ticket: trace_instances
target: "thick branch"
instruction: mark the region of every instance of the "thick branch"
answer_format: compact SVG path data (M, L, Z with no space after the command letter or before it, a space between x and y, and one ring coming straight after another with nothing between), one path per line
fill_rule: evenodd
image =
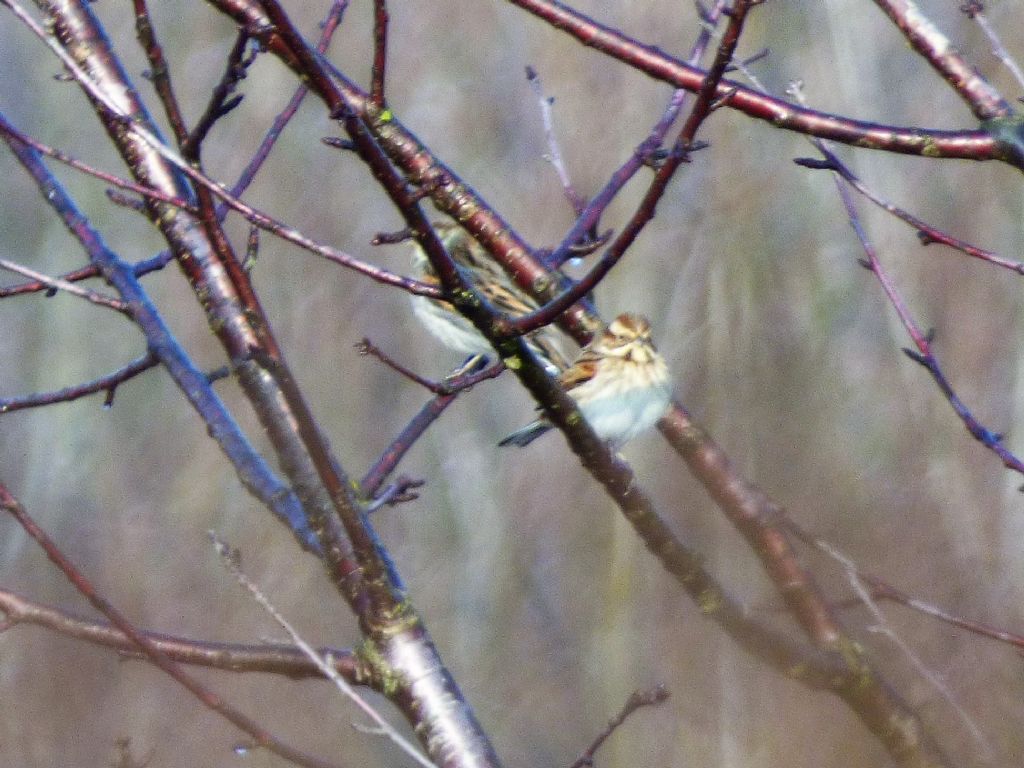
M913 48L940 74L971 108L975 115L982 121L1010 117L1014 111L1012 107L982 76L977 70L965 61L960 53L937 27L923 15L916 3L911 0L875 0L876 4L891 19Z
M213 4L259 32L266 47L302 75L333 110L339 102L368 116L372 134L410 181L425 190L438 207L452 215L507 267L518 283L536 288L553 285L552 277L498 215L410 133L390 110L372 114L367 97L337 72L332 81L319 59L313 72L302 67L301 59L279 34L279 30L268 24L255 3L244 0L210 0ZM834 680L849 703L896 755L915 754L922 765L941 765L945 763L919 733L920 725L906 706L874 674L857 652L850 653L843 673ZM770 516L748 519L747 524L759 532L750 539L769 538L775 547L757 552L767 561L770 574L777 577L779 571L797 573L796 588L807 610L817 618L806 621L809 625L824 617L825 625L839 633L839 644L848 651L856 648L830 620L827 604L794 556L784 533L774 528ZM711 485L725 487L747 485L727 463L706 462L701 440L695 441L691 458ZM739 102L789 109L790 105L765 98L725 81L715 94L728 106L736 106L736 93L744 92ZM585 340L601 323L583 307L576 306L564 318L578 339ZM951 132L946 147L966 141L983 154L998 156L991 138L980 132L968 134ZM459 306L493 342L495 337L486 308ZM495 345L502 357L523 360L529 355L511 339ZM704 72L682 68L690 73L677 84L695 91L704 80ZM531 389L540 402L558 402L552 390L543 395ZM684 411L677 406L671 417L690 423ZM795 111L805 122L818 113L799 109ZM822 115L847 130L853 124ZM794 586L789 582L776 582L784 594ZM858 687L866 673L872 682L861 691ZM891 717L907 725L893 730ZM927 142L943 138L935 133L927 133ZM656 60L672 64L671 60L657 53ZM730 630L730 634L743 644L743 636ZM572 402L561 401L562 406L572 412ZM670 557L656 550L663 563ZM780 566L771 561L777 557L784 557Z
M106 279L130 306L134 320L145 336L148 348L160 361L208 427L211 435L231 462L244 486L288 525L305 549L319 552L319 544L306 522L298 497L285 486L251 445L210 384L209 378L195 366L174 337L137 279L134 268L114 254L50 173L34 150L19 142L8 140L8 145L35 181L44 199L54 209Z
M982 160L1003 160L1018 168L1024 168L1024 154L1011 137L996 138L986 130L954 131L898 127L848 119L812 110L768 96L730 80L722 80L716 94L722 104L757 119L769 122L776 127L864 148L936 158L956 158ZM554 0L507 0L581 42L659 80L695 93L704 81L705 73L654 48L635 41L615 29L605 26ZM1005 115L995 119L1009 118Z

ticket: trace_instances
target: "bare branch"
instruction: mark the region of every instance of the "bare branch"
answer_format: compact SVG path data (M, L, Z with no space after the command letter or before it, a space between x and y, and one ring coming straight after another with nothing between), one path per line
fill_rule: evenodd
M638 710L646 706L655 706L662 703L668 699L670 694L664 686L659 685L647 691L636 691L632 693L620 712L613 718L585 751L571 764L568 768L581 768L594 765L594 757L597 751L612 733L622 725L628 717Z
M573 185L566 168L555 132L551 109L554 99L545 96L540 78L536 71L528 65L526 71L526 76L534 95L537 100L542 120L545 138L548 146L548 153L545 157L551 164L559 178L565 194L577 218L582 214L586 204Z
M88 382L47 393L35 394L14 398L0 399L0 414L11 412L18 410L51 405L60 402L69 402L97 392L105 392L104 407L111 407L117 387L160 363L158 359L153 353L148 353L111 373Z
M907 39L910 44L954 89L961 98L968 103L980 121L1009 117L1014 113L1012 107L982 76L976 69L968 64L946 36L925 16L913 0L875 0L876 4L885 12Z
M0 268L4 269L29 278L53 289L59 289L84 299L96 305L117 311L131 317L130 309L124 302L99 292L84 288L73 283L57 277L51 277L27 267L5 259L0 259Z
M373 33L374 47L374 53L371 74L371 83L370 94L371 102L378 108L383 108L385 104L385 85L387 54L387 37L389 18L386 0L374 0L374 29Z
M254 644L209 642L149 631L139 631L160 650L177 663L236 673L274 673L294 679L319 678L323 675L300 649L291 645L262 643ZM5 618L7 631L19 625L32 625L46 628L61 635L111 649L129 657L148 660L128 636L110 623L89 620L34 602L12 592L0 589L0 612ZM316 652L322 657L330 656L338 673L355 685L360 685L366 673L357 655L345 649L321 648Z
M1002 160L1020 169L1024 167L1024 154L1010 137L997 137L985 130L951 131L899 127L847 119L808 109L765 95L723 79L715 96L729 96L725 105L754 118L770 122L774 127L871 149L915 155L983 160ZM693 92L698 91L705 78L705 72L676 60L652 47L644 45L553 0L507 0L578 40L659 80Z
M1024 463L1004 445L1002 435L986 428L977 420L955 392L941 368L932 350L930 334L922 331L914 319L910 310L895 284L884 268L861 223L851 195L845 181L836 176L836 185L851 224L867 258L860 263L875 275L901 323L912 340L915 350L904 349L905 354L927 370L957 415L974 438L998 456L1007 468L1024 475Z
M34 521L4 485L0 482L0 508L9 513L36 542L49 558L79 592L146 656L149 661L185 688L205 706L233 724L248 735L260 746L296 764L313 768L335 768L332 764L306 754L283 743L258 724L202 685L182 669L148 638L140 632L108 601L96 589Z
M236 578L239 583L290 637L292 641L326 678L332 681L340 691L374 722L377 729L411 758L425 768L435 768L434 764L428 759L406 739L336 671L334 661L330 656L322 657L313 647L306 643L299 633L273 605L257 586L244 574L233 551L211 531L209 535L224 567Z

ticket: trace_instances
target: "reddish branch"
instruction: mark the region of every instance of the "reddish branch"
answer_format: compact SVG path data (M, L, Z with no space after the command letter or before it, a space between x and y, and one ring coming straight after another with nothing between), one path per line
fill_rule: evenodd
M654 178L636 211L623 227L621 232L598 261L580 281L536 310L514 319L506 319L496 328L499 332L520 334L529 332L552 322L571 306L591 292L619 261L633 244L642 230L654 217L657 205L681 164L689 161L689 153L693 147L698 129L711 112L721 80L731 61L749 9L754 3L743 0L737 0L734 4L714 60L697 94L695 102L672 149L660 164Z
M704 476L710 488L727 489L716 496L738 524L742 524L765 561L792 606L805 612L800 623L814 628L817 641L838 635L837 643L847 655L846 671L831 679L837 690L895 754L916 754L925 764L940 765L945 761L921 733L891 728L892 721L917 723L912 713L867 666L855 645L837 628L821 595L794 555L784 533L771 526L771 504L725 462L707 462L709 449L717 458L725 458L709 439L700 439L685 411L678 407L662 427ZM426 191L440 209L450 213L506 266L520 285L552 286L551 278L526 247L495 213L405 129L391 112L376 113L365 96L338 72L333 81L326 75L330 65L319 61L311 72L308 58L302 60L281 33L287 28L283 14L273 16L274 28L265 24L255 3L238 0L211 0L214 4L261 33L264 45L305 78L333 110L342 102L345 110L359 110L374 136L411 183ZM628 505L627 518L639 517L652 525L643 536L665 565L689 587L707 577L689 572L693 563L682 550L676 562L673 541L660 538L668 532L657 525L657 516L644 514ZM945 148L972 142L976 157L999 156L988 134L928 133L914 135L914 141L937 142ZM744 634L745 621L736 613L728 619L716 614L736 640L754 653L785 654L786 641L767 640L754 631L755 640ZM730 107L751 103L788 109L790 105L740 91L732 92L733 84L723 84L715 95ZM571 413L572 405L556 387L536 379L524 382L539 401ZM563 318L578 338L585 339L598 324L595 318L577 305ZM586 441L586 427L557 420L576 450L586 457L602 449ZM863 133L863 125L822 115L827 125L839 124L851 139L878 139L871 132ZM796 110L799 120L781 122L792 127L802 123L809 131L817 128L815 112ZM681 80L682 85L696 91L704 79L704 72L696 71ZM518 356L520 350L512 340L498 345L502 356ZM474 319L480 319L486 335L493 336L484 307ZM708 592L691 592L696 598L722 596L710 586ZM622 475L607 476L609 483L631 483ZM472 305L459 307L470 318L476 311ZM606 468L594 465L595 476L601 476ZM536 373L527 365L520 372L532 376ZM352 115L344 111L340 114L350 122ZM865 672L870 682L865 688Z
M112 252L43 163L41 157L34 149L3 134L11 150L36 183L44 200L57 214L107 281L129 305L135 322L146 337L147 348L157 357L208 427L210 433L231 461L243 485L292 530L303 548L310 551L319 551L319 545L304 517L297 496L278 479L261 456L255 451L210 385L210 378L194 365L177 342L138 281L135 268L120 259Z
M899 291L879 260L875 249L864 230L848 189L843 180L837 179L837 187L851 225L857 236L866 257L860 264L874 274L914 345L915 349L904 348L905 355L926 369L970 434L983 445L997 455L1008 469L1024 474L1024 464L1004 445L1002 435L991 431L978 421L952 388L932 350L931 334L923 332L917 324Z
M105 392L104 406L108 407L112 404L115 393L118 386L141 373L157 365L160 360L150 352L111 373L91 381L46 393L41 393L6 399L0 399L0 414L28 408L46 406L61 402L72 401L97 392Z
M280 644L251 644L211 642L140 630L141 634L170 659L178 663L238 673L256 672L282 675L295 679L318 678L323 677L308 656L295 646ZM149 660L128 636L112 624L87 620L29 600L12 592L0 589L0 614L4 619L0 624L0 631L8 631L17 625L32 625L44 627L61 635L112 649L123 655ZM346 649L322 648L317 651L322 658L332 658L336 671L352 684L360 684L366 674L364 666L356 654Z
M815 140L815 146L826 159L822 161L811 158L798 158L794 162L803 167L835 171L856 191L874 204L917 230L919 240L924 246L936 243L948 246L967 255L1024 275L1024 262L1009 259L961 240L928 223L877 194L831 151L824 142Z
M378 108L383 108L385 104L385 86L387 51L387 35L389 20L386 0L374 0L374 31L373 35L374 47L373 62L371 72L371 86L370 90L371 102Z
M29 515L22 505L13 497L4 485L0 483L0 508L9 513L35 541L75 588L81 594L125 637L153 664L185 688L205 706L230 722L247 734L260 746L294 763L312 768L334 768L331 764L286 745L267 731L258 723L245 715L201 684L164 653L153 641L140 631L97 591L90 581L68 560L57 546Z
M953 131L898 127L848 119L812 110L768 96L733 81L723 80L716 94L724 106L737 110L751 117L769 122L775 127L865 148L937 158L959 158L981 160L1002 160L1024 170L1024 153L1012 137L996 138L987 130ZM581 42L659 80L689 91L698 91L705 78L705 73L650 46L645 45L554 0L507 0Z
M144 0L133 0L135 15L136 34L150 64L149 76L163 105L178 146L182 146L187 138L187 128L171 84L170 71L153 27L151 15Z
M876 5L883 10L907 39L910 44L953 88L960 97L969 104L976 117L982 121L1013 116L1014 111L1012 107L982 76L977 70L965 61L960 53L949 40L920 10L912 0L875 0Z
M829 603L810 573L802 564L785 532L779 525L781 508L759 487L739 474L726 453L694 419L679 404L659 422L658 427L666 439L730 521L743 536L758 557L795 618L819 647L841 647L850 641L834 616Z

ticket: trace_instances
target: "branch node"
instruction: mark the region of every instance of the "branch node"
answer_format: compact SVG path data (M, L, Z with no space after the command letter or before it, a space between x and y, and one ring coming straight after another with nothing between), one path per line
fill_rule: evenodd
M351 140L338 137L323 137L321 140L322 143L333 148L345 151L355 151L355 144Z
M414 234L410 228L406 228L393 232L377 232L369 243L374 246L396 244L405 242L414 237Z
M708 107L708 113L713 112L727 105L738 90L738 86L733 86L724 93L711 101Z
M960 5L959 10L966 15L969 19L973 20L977 14L984 12L985 8L984 3L979 0L970 0Z
M915 362L927 368L930 368L927 356L917 351L910 348L904 347L902 350L906 356Z
M799 157L792 160L796 165L813 170L818 170L837 171L839 170L833 161L826 159L806 157Z

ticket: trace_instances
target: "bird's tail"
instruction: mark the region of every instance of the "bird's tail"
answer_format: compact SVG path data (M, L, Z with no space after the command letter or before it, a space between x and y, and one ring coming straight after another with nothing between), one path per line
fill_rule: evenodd
M541 435L551 429L551 424L540 421L535 421L520 429L508 435L497 444L501 447L512 445L519 447L524 447Z

